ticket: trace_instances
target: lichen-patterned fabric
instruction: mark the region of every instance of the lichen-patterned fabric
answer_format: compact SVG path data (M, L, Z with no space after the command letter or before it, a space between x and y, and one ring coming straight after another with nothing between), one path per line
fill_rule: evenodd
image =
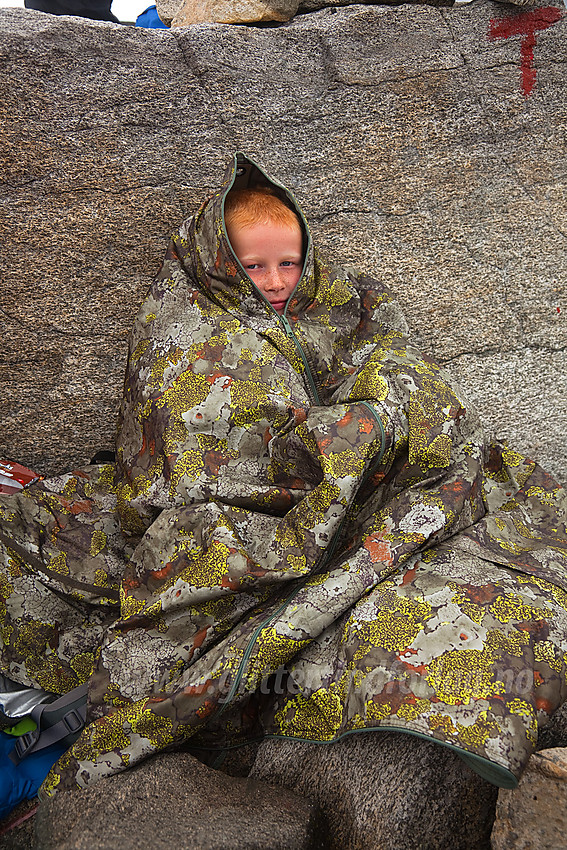
M536 465L505 446L486 443L477 416L442 369L412 346L396 303L382 285L354 271L326 264L313 250L308 228L291 194L240 153L231 161L223 185L177 233L133 327L117 440L117 465L92 467L38 483L19 495L0 498L1 670L12 679L61 693L89 679L88 726L50 772L42 793L85 786L159 750L184 743L207 748L229 746L267 734L329 742L357 730L399 729L454 747L495 783L513 786L535 746L538 728L565 699L567 636L567 505L565 492ZM229 244L224 223L224 201L231 188L266 183L297 211L303 223L306 256L303 274L280 318L244 273Z

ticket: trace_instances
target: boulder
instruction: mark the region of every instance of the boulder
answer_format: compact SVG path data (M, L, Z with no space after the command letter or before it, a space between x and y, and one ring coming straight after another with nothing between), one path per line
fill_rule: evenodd
M166 0L158 3L158 13L166 24L176 27L181 27L204 22L217 22L231 24L272 21L287 21L292 18L297 10L299 0L182 0L175 4L171 0Z
M331 745L274 739L262 743L249 776L307 796L319 806L324 819L322 828L327 837L326 850L397 850L401 847L435 850L490 850L490 836L498 790L471 771L454 752L437 744L403 733L373 732L354 734Z
M545 749L532 756L517 788L511 791L503 790L499 792L495 821L492 836L492 850L558 850L567 846L567 749L561 748Z
M230 777L208 768L188 753L161 754L121 774L102 779L95 785L83 790L62 793L41 803L36 817L35 846L38 850L134 850L150 847L174 847L182 850L308 850L316 848L317 810L309 801L283 788L275 789L257 780Z
M318 0L300 0L298 11L302 13L310 12L325 8L340 7L350 5L356 5L355 0ZM473 0L409 0L409 2L416 3L424 3L428 5L439 6L461 6L473 2ZM528 6L530 7L547 5L548 0L499 0L499 2L508 3L519 6ZM384 4L399 5L399 0L384 0ZM358 0L360 4L371 3L374 0Z
M235 24L277 21L289 21L300 8L300 12L309 12L329 7L335 7L356 4L337 0L295 0L157 0L158 13L167 26L182 27L200 23L220 23ZM450 6L454 0L408 0L411 2ZM400 0L385 0L385 4L398 5ZM526 0L529 4L533 0Z
M352 6L299 15L287 24L266 28L213 24L155 31L17 9L0 9L1 113L0 228L0 453L48 474L85 464L97 449L112 447L130 322L162 257L170 231L216 186L228 156L240 148L296 191L322 250L387 282L399 297L417 342L450 369L479 408L487 428L538 460L561 480L567 482L567 405L566 232L564 119L567 97L560 58L564 53L567 19L558 7L514 13L486 0L457 9L428 6Z
M206 22L216 22L237 24L273 21L289 21L298 10L302 14L326 8L334 8L352 5L373 5L375 0L308 0L157 0L157 6L160 17L169 26L185 26ZM408 2L436 6L458 6L468 4L474 0L408 0ZM538 7L547 5L548 0L498 0L519 6ZM383 5L401 5L399 0L384 0Z

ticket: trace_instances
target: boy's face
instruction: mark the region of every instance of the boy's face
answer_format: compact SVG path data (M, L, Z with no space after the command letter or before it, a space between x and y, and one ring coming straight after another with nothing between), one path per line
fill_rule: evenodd
M300 278L303 265L302 236L300 228L291 227L273 223L268 223L230 229L229 238L237 257L250 278L278 314L282 314L288 299Z

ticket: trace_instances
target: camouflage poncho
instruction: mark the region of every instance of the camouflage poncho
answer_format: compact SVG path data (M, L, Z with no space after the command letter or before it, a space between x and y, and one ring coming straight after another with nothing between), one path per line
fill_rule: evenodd
M306 223L304 273L280 318L249 279L233 253L224 225L224 199L232 187L269 183L292 205L294 198L243 155L236 156L221 187L174 236L160 272L134 323L118 432L116 465L89 468L42 482L16 496L0 498L1 670L12 679L62 693L89 679L88 726L47 777L43 792L82 787L160 750L191 740L196 747L222 747L269 735L330 742L357 730L401 730L451 746L494 783L513 787L536 744L538 728L565 699L567 637L566 494L538 466L508 448L486 443L477 417L442 369L410 345L396 303L382 285L353 271L329 266L314 253Z

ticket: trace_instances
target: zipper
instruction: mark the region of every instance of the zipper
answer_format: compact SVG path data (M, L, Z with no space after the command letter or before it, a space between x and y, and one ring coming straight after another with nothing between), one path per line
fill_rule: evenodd
M361 404L369 410L379 427L380 433L381 445L379 454L375 455L369 467L364 476L360 486L362 485L369 475L373 473L382 460L385 452L386 444L386 437L383 423L380 417L376 411L373 405L366 401L362 401Z
M305 583L310 576L308 576L290 593L280 605L275 612L273 612L257 626L249 640L243 655L229 692L224 703L215 715L215 719L220 717L230 704L242 679L245 668L255 646L260 633L275 619L281 614L302 588Z
M301 344L297 338L289 321L286 316L284 310L284 314L280 316L276 313L287 337L293 341L297 352L300 356L304 365L305 371L313 397L314 402L318 405L320 404L320 400L314 379L305 353Z

